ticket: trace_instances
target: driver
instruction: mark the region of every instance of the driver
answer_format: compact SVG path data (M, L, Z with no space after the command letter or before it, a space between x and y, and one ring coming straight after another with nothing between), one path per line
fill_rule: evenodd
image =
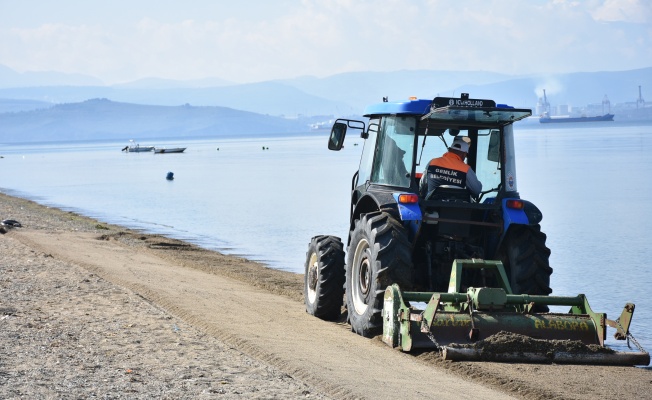
M440 186L445 185L449 187L466 188L476 199L482 190L482 184L478 179L472 168L464 162L469 149L469 143L465 141L465 137L456 136L453 141L447 152L440 157L432 159L426 169L420 182L421 193L425 192L427 195Z

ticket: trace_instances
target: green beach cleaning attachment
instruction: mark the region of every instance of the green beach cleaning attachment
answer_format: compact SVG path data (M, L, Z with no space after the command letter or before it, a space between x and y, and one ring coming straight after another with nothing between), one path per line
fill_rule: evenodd
M474 260L454 260L448 292L402 292L396 283L385 290L382 315L383 319L383 341L390 346L409 352L420 349L439 349L446 360L469 361L542 362L620 365L649 365L650 355L641 349L636 352L617 352L604 347L607 325L616 328L615 338L622 340L630 338L629 329L634 309L634 304L627 304L618 320L608 320L606 314L593 312L585 296L581 294L573 297L522 295L512 294L502 263L498 261ZM501 283L501 287L468 288L465 292L460 292L459 281L465 269L479 269L494 273ZM534 305L561 306L570 306L568 313L534 313ZM425 303L425 307L412 306Z

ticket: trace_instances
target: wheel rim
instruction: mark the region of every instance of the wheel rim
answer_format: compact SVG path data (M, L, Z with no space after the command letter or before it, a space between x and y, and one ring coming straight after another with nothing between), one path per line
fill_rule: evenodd
M368 254L369 244L365 239L361 239L356 247L351 275L352 282L351 289L351 295L355 312L359 315L364 314L368 306L367 301L371 283L371 267Z
M307 278L307 293L310 303L314 303L317 295L316 290L319 272L318 262L316 253L312 253L310 257L308 265Z

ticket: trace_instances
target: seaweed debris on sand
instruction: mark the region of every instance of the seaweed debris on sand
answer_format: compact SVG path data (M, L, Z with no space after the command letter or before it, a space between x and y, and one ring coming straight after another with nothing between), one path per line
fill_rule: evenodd
M519 334L502 331L474 344L444 346L441 350L442 359L450 361L486 361L518 363L584 364L622 366L647 366L650 362L650 354L644 351L636 352L620 352L595 344L586 344L579 340L537 339Z
M588 345L578 340L550 340L536 339L528 336L504 331L502 331L487 338L471 344L452 344L448 347L457 348L467 348L476 350L480 350L484 353L500 354L503 353L536 353L547 354L555 352L561 352L579 354L614 353L612 349L593 344Z

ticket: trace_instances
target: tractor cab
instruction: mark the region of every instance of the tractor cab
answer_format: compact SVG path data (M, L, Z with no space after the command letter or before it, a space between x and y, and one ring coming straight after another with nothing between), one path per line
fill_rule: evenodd
M364 121L336 120L329 141L330 150L341 150L347 128L361 130L361 136L366 139L358 172L354 175L352 205L352 220L361 213L369 212L369 207L389 207L396 202L390 194L399 191L410 192L418 195L421 202L449 201L490 204L497 198L518 197L516 177L512 123L531 115L531 110L498 105L493 100L470 99L466 93L459 98L438 97L433 100L411 100L407 102L384 102L367 107L363 116L370 118L366 130ZM443 155L456 137L462 137L469 145L466 162L474 171L482 185L482 192L475 198L454 179L450 178L450 184L440 186L437 190L429 191L423 174L431 160ZM366 201L362 199L367 195L374 199Z

